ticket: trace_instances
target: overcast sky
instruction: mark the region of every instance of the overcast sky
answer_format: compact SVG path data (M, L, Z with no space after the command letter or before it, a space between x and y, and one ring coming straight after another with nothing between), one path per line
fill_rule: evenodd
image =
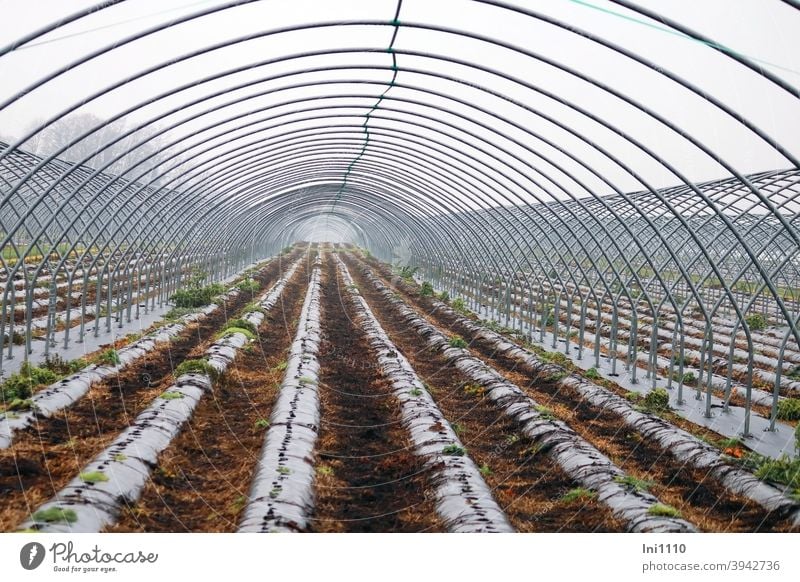
M225 88L309 68L392 64L388 53L335 53L345 48L387 48L393 31L391 26L341 26L266 35L273 30L304 23L361 20L390 21L396 1L265 0L205 16L120 47L69 71L0 111L0 136L21 137L33 123L58 115L121 80L204 47L252 35L265 35L169 66L86 103L81 109L107 119L145 100L231 69L308 51L326 51L331 54L257 67L189 88L129 114L125 123L181 123L168 137L177 140L240 114L266 129L268 117L283 112L299 127L312 127L291 104L269 109L283 102L322 95L354 124L385 90L392 71L356 69L308 72L224 92ZM398 85L413 85L464 100L468 105L397 85L388 92L385 106L401 110L386 121L378 110L373 122L460 147L498 172L495 178L517 191L514 181L536 177L531 167L544 171L536 181L557 196L562 187L581 197L586 191L566 176L568 170L594 191L605 192L609 188L574 161L525 131L534 131L589 164L623 190L637 190L642 186L598 151L534 112L557 119L627 163L655 186L675 184L678 180L651 158L593 120L529 88L487 72L426 57L398 54ZM738 122L658 74L574 34L542 22L493 7L460 0L404 0L400 21L469 31L543 55L610 86L669 119L743 173L791 166L788 161ZM619 6L604 1L542 0L519 3L630 49L690 81L754 123L794 155L800 157L800 101L717 52ZM694 181L727 175L723 168L677 134L611 95L529 56L483 41L412 27L402 27L394 48L465 60L495 70L574 103L645 144ZM130 0L59 29L0 58L0 94L5 99L34 84L54 70L141 30L226 2L178 0ZM677 0L639 3L657 9L761 64L795 87L800 87L800 13L777 0ZM91 2L72 0L0 0L0 44L4 45ZM183 142L189 145L224 143L232 148L249 143L231 121ZM301 81L338 81L306 88L287 88ZM441 111L397 99L417 100L441 106ZM418 69L454 78L447 80L407 70ZM181 110L184 104L216 93L221 94ZM244 95L254 97L234 106L229 102ZM520 175L500 170L500 159ZM467 134L438 124L447 120ZM534 182L523 183L528 190L538 190ZM481 136L489 143L476 149ZM224 104L211 114L203 111Z

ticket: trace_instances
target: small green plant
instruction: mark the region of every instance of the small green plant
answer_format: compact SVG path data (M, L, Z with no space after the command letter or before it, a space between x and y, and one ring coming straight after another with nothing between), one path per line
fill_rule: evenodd
M425 280L421 285L419 294L424 297L430 297L434 296L435 292L433 287L431 283Z
M542 418L546 420L553 420L556 418L553 412L550 408L538 404L535 408Z
M465 455L466 451L464 448L456 444L452 444L444 447L442 453L449 456L456 456L460 457Z
M633 490L638 491L648 491L655 483L649 480L640 479L630 475L618 475L614 477L614 482L624 485Z
M423 391L418 388L414 388L409 391L409 394L415 397L421 396L423 393Z
M446 291L441 291L437 296L437 297L440 301L444 303L448 303L450 299L449 293Z
M291 474L291 469L287 468L289 467L280 466L278 468L278 473L282 475L287 475Z
M517 434L511 434L506 436L505 440L506 444L511 445L515 444L516 443L520 440L520 436Z
M564 503L583 502L589 501L597 497L597 493L586 488L578 487L570 490L561 497L561 499Z
M694 384L697 380L697 378L693 372L685 372L682 377L682 380L683 384L688 385Z
M257 293L260 289L260 284L255 280L251 278L247 278L237 284L236 287L241 293L246 293L253 294Z
M113 366L119 365L121 361L119 357L118 353L116 349L111 348L104 351L96 358L96 362L100 364L104 364L108 365Z
M18 371L10 376L3 383L0 389L0 402L11 402L18 399L23 401L28 399L38 388L49 385L58 380L60 376L51 370L41 367L34 366L29 362L24 362Z
M786 398L778 402L777 416L779 419L786 420L800 420L800 399L792 398Z
M463 424L459 423L455 422L457 423L452 423L451 427L452 427L453 431L459 436L462 436L465 432L465 428Z
M767 326L767 321L766 317L762 314L753 314L745 317L745 321L750 329L750 330L755 331L759 331L764 330Z
M11 411L27 411L33 408L34 404L32 399L23 399L15 398L6 406L6 410Z
M567 365L570 361L568 357L564 353L560 352L544 352L540 354L540 358L546 362L553 363L559 365Z
M273 371L280 372L281 372L285 371L289 363L285 360L277 364L273 369Z
M173 400L185 398L184 397L183 393L175 391L164 391L159 397L165 400Z
M218 283L205 286L199 286L195 285L196 281L190 281L189 285L185 288L178 291L169 298L174 303L175 307L182 308L195 308L208 305L213 302L214 298L225 292L225 287Z
M485 395L485 388L479 385L475 384L468 384L464 386L464 392L468 395L473 396L477 396L479 397Z
M257 333L257 329L256 325L249 321L243 318L236 318L228 321L223 329L236 328L241 328L249 330L253 334Z
M482 464L480 468L479 469L480 474L485 477L492 475L493 473L490 467L486 464Z
M34 522L45 523L64 523L69 524L77 522L77 515L74 510L57 507L52 507L47 509L37 511L32 517Z
M601 376L597 368L593 367L587 370L584 374L586 378L593 380L597 380L601 379Z
M663 517L680 518L681 516L680 512L675 508L669 505L664 504L660 503L656 503L649 508L647 513L652 516Z
M109 480L109 477L100 471L93 471L89 472L83 472L79 474L80 479L86 483L91 484L95 484L101 482L105 482Z
M264 418L260 418L262 419L259 419L254 423L254 427L259 430L263 430L269 428L270 424L270 421Z
M207 375L213 379L211 380L216 380L219 375L218 371L205 359L191 359L183 362L175 368L174 376L177 378L185 374L202 374Z
M197 311L193 308L187 307L174 307L167 312L164 316L166 320L171 321L175 321L184 317Z
M644 396L644 403L645 407L652 411L663 411L669 409L669 394L665 388L654 388Z
M325 465L321 465L316 468L317 473L324 476L332 476L334 473L333 469L329 466Z
M405 280L410 282L413 281L414 276L419 268L417 267L413 267L409 265L404 265L398 270L398 274Z
M60 376L65 376L73 374L80 371L88 365L87 361L81 358L79 358L72 360L64 360L59 354L50 354L41 365L41 367L45 368Z
M256 335L249 329L241 327L230 326L225 328L217 334L218 338L223 338L237 333L245 336L248 340L252 340L256 339Z
M453 299L450 305L453 310L463 315L467 315L468 311L465 301L462 298L458 297Z
M745 466L752 469L756 477L762 480L782 484L787 486L792 489L800 487L800 459L793 459L784 454L779 459L774 459L760 455L756 453L749 453L744 459Z
M449 343L450 347L456 348L460 348L462 349L467 348L467 343L464 339L459 336L454 336L449 339Z
M127 455L120 453L113 455L113 460L117 462L123 462L128 459Z

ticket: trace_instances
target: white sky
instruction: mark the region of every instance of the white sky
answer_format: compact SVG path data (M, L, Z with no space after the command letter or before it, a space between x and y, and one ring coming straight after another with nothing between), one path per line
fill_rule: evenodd
M519 128L537 132L595 168L622 190L641 189L640 185L594 149L535 114L475 87L481 86L562 121L623 160L656 187L678 182L653 160L592 120L527 88L485 72L437 60L399 54L400 69L418 68L463 80L462 84L402 70L397 84L413 84L457 98L510 119L518 128L470 107L401 87L392 88L386 96L436 103L449 113L389 99L383 102L401 113L375 112L370 127L387 126L441 142L443 148L456 144L485 165L496 179L521 196L521 187L545 198L536 183L561 198L561 188L581 197L587 192L536 154L543 155L599 193L609 189L575 162ZM471 31L539 53L612 86L669 119L742 172L791 167L789 162L733 119L658 74L575 35L530 18L464 0L405 0L399 20ZM286 130L269 128L268 118L281 112L298 121L297 104L267 109L285 101L321 95L332 97L325 103L346 106L327 113L345 116L318 123L361 125L365 111L386 88L391 72L348 69L309 72L224 93L228 87L281 74L319 67L392 64L388 53L331 54L258 67L193 87L136 111L125 119L128 124L155 121L162 126L181 121L242 96L268 93L205 115L168 133L171 140L198 133L185 142L198 148L221 144L226 152ZM210 45L304 23L392 19L395 1L264 0L219 12L117 48L53 80L0 111L0 135L19 137L35 121L57 115L126 77ZM800 157L800 101L708 47L662 30L663 26L602 0L542 0L519 3L620 44L694 83L756 124L795 156ZM489 67L574 102L649 146L693 181L727 175L719 165L660 124L604 92L532 58L486 42L414 28L401 28L394 48L451 57ZM243 42L165 68L89 102L79 110L107 118L152 97L230 69L301 52L388 46L391 26L336 26L271 35ZM6 99L89 52L159 23L225 3L218 0L130 0L62 28L0 58L0 97ZM679 0L641 2L756 60L795 87L800 86L800 13L777 0ZM0 0L0 46L93 2L72 0ZM256 137L238 139L237 120L203 132L205 127L245 113L263 131ZM469 180L464 154L448 161ZM304 89L286 89L289 85L309 81L336 81ZM221 95L187 108L186 103L222 91ZM315 123L296 121L291 127L313 127ZM369 84L344 83L351 80L374 81ZM445 127L441 121L451 121L457 129ZM486 138L490 145L479 145L478 137ZM197 153L198 163L208 157ZM162 118L171 109L181 110Z

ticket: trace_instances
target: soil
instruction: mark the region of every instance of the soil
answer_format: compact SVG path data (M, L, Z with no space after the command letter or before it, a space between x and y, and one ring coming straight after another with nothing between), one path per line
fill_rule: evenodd
M172 370L185 359L202 355L215 333L233 313L253 300L249 294L240 294L200 321L190 326L170 342L164 342L118 374L92 386L87 394L72 406L17 434L11 447L0 451L0 531L14 530L37 507L55 494L80 472L81 468L112 442L154 398L173 383ZM281 265L274 260L256 278L264 289L277 278Z
M522 372L516 362L499 356L488 343L474 338L452 318L439 311L434 311L430 299L409 293L406 288L398 288L405 300L426 313L429 320L452 333L460 334L470 342L470 348L480 353L484 360L527 391L529 395L542 405L546 406L630 475L639 479L655 482L649 490L664 502L672 505L681 511L684 517L705 531L726 532L780 531L788 528L779 515L767 511L746 498L730 493L705 474L685 465L655 445L644 441L638 433L626 427L621 418L611 412L596 408L583 400L580 394L569 388L537 380ZM386 276L386 269L381 267L381 274Z
M383 327L429 387L433 397L447 419L459 434L469 454L479 466L496 499L516 529L525 532L617 532L625 530L624 524L614 517L608 508L594 499L569 502L562 499L564 495L579 486L545 454L537 451L532 442L521 434L518 426L472 385L468 379L436 353L429 351L417 334L398 318L389 303L364 280L352 261L346 261L355 280Z
M308 270L303 266L284 289L281 299L263 321L256 341L239 351L229 371L211 394L204 397L188 424L163 454L139 501L125 511L117 525L110 532L236 532L239 515L245 505L252 477L255 472L266 431L257 421L269 419L272 407L283 373L280 366L293 339L307 285Z
M320 358L322 373L320 390L322 426L317 446L316 504L312 532L404 532L443 531L437 518L429 477L430 471L414 452L409 437L400 422L400 404L392 394L390 384L377 367L365 335L354 321L352 305L331 256L326 256L322 281L323 337Z

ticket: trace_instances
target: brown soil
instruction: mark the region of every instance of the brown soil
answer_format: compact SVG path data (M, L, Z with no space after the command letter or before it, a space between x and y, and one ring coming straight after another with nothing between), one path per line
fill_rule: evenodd
M317 532L402 532L443 531L437 518L428 473L420 457L415 454L407 434L400 422L400 405L391 392L391 386L374 363L366 337L360 327L353 323L354 312L347 292L343 287L332 259L328 256L325 262L323 281L323 343L320 356L322 374L320 391L322 418L317 457L316 506L311 529Z
M189 424L163 454L139 502L127 509L112 532L230 532L236 530L239 513L244 507L265 434L265 428L255 425L260 420L269 419L273 402L282 377L280 365L294 336L307 284L307 273L302 268L285 288L281 300L267 316L259 329L259 336L251 349L241 349L228 374L200 403Z
M79 473L80 469L113 441L155 397L171 385L173 369L185 359L201 355L215 333L233 313L253 300L249 295L241 294L209 316L190 326L171 342L165 342L117 375L93 386L85 396L72 406L49 418L42 419L34 426L17 434L11 447L0 451L0 530L12 530L42 503L54 495ZM275 260L256 277L264 289L276 279L281 267Z
M351 266L350 270L381 324L429 387L440 409L459 434L473 460L484 469L484 476L498 502L515 528L524 532L624 532L624 525L611 514L609 509L595 500L568 502L562 500L563 495L579 486L545 454L538 452L531 441L519 433L519 427L509 419L459 372L436 353L430 352L416 333L397 317L390 304L361 277L358 268Z
M492 347L482 340L470 342L470 348L509 379L525 389L540 404L546 406L630 475L636 478L654 482L649 490L663 501L679 509L688 520L706 531L733 532L779 531L786 528L779 516L769 512L745 498L731 494L707 475L685 465L658 447L645 441L638 433L626 427L622 419L615 414L592 406L574 390L557 385L536 380L521 371L518 364L495 353ZM467 341L474 340L466 330L444 314L434 310L430 300L411 294L400 288L405 300L426 312L430 321L453 333L461 334Z

